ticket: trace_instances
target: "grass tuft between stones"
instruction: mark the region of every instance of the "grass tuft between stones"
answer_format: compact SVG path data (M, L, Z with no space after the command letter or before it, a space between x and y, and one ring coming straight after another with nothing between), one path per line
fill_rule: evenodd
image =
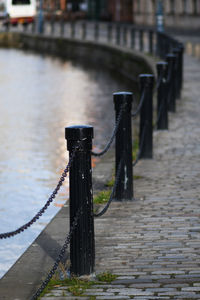
M45 295L48 293L51 293L52 290L56 288L62 287L66 287L66 291L70 292L73 296L83 296L86 290L91 288L92 286L97 285L101 285L103 282L110 283L118 277L117 275L112 274L109 272L105 272L101 273L96 276L97 280L95 280L81 279L77 277L73 277L69 279L68 278L62 279L64 280L56 279L55 280L56 276L51 279L47 286L43 291L38 299L39 300ZM94 296L90 296L90 300L94 300L97 298Z

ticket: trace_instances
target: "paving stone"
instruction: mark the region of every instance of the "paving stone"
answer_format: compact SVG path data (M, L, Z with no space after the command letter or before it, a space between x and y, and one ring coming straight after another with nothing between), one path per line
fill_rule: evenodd
M87 291L88 297L50 297L54 300L79 299L77 300L89 299L89 295L96 296L96 299L136 299L140 300L167 299L200 299L200 214L199 204L200 187L199 183L200 173L200 128L199 124L200 108L200 100L199 96L200 84L199 79L200 61L196 61L192 58L185 56L184 88L181 101L177 101L177 110L175 114L169 112L169 130L160 131L154 131L154 159L141 159L134 169L134 173L140 176L140 179L134 181L134 191L137 201L121 202L113 202L105 215L95 220L96 252L96 269L98 273L106 271L119 275L118 279L108 284L104 283L100 288L96 285ZM40 300L47 300L46 296ZM59 295L56 289L55 294Z
M102 299L108 300L117 299L115 300L119 299L126 300L126 299L130 299L130 297L128 296L108 296L110 297L106 296L98 296L97 295L96 300L104 300Z

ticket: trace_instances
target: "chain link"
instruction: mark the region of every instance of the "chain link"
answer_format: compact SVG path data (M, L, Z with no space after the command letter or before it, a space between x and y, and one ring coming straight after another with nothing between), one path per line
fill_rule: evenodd
M20 227L16 230L9 232L0 234L0 239L4 239L12 237L22 232L27 229L41 217L47 209L56 196L66 178L67 174L68 173L73 160L75 155L76 149L75 149L65 169L62 174L58 183L56 187L51 195L44 206L40 210L30 221Z
M141 97L140 102L135 112L132 113L132 117L136 118L135 117L137 116L141 109L144 102L145 96L145 89L144 89Z
M114 195L116 191L117 186L119 182L121 170L122 170L122 163L124 160L124 153L120 161L117 172L115 182L109 199L107 203L103 209L102 210L102 211L96 214L94 212L94 217L99 217L105 214L108 209L110 205L113 200Z
M51 279L55 273L67 249L71 239L72 235L74 232L78 223L79 218L81 214L81 209L80 207L74 219L71 229L70 227L70 231L67 236L63 245L57 258L56 259L54 264L52 268L49 272L46 278L36 292L32 297L30 300L36 300L40 295Z
M125 104L122 104L120 111L115 124L111 138L106 147L101 152L97 153L92 151L91 154L94 156L99 157L105 154L109 149L111 145L112 144L115 137L121 121L123 112L125 108Z
M156 86L156 90L159 89L160 86L162 81L163 81L164 77L163 79L164 71L163 69L162 71L159 75L158 79L157 80Z
M142 150L144 143L144 139L146 131L147 124L146 122L142 133L142 137L139 150L136 158L132 165L134 168L138 162L139 161Z

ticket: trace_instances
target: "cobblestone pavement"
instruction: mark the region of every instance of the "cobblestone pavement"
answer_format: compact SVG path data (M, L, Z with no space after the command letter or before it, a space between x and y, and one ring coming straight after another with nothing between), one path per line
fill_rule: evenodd
M120 203L113 203L105 215L95 221L96 239L96 273L109 271L120 276L110 284L97 285L87 290L82 297L74 297L67 291L67 287L57 287L41 300L92 299L149 299L200 299L200 187L199 183L200 173L200 84L199 76L200 72L200 62L186 55L185 60L185 81L182 99L177 101L177 112L170 114L169 131L155 131L154 136L154 160L141 160L134 170L135 174L141 176L134 184L136 200L132 202Z

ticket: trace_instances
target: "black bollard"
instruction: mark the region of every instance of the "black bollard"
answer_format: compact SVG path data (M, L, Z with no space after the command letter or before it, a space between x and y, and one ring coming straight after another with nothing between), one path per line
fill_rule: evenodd
M154 76L151 74L142 74L139 76L140 82L140 94L144 96L144 99L142 107L140 113L140 126L139 141L139 145L141 153L140 158L152 158L153 156L153 94Z
M176 83L175 79L176 73L175 68L176 60L176 56L173 54L168 54L166 57L166 59L168 63L168 79L167 77L168 85L168 111L173 112L177 111L176 110Z
M166 82L167 78L168 68L168 63L164 62L158 62L157 65L157 73L159 82L158 86L157 95L157 129L162 130L168 129L168 112L167 93L166 89L167 87Z
M71 275L81 276L82 275L88 275L94 272L95 253L94 230L93 205L92 184L91 154L93 133L93 126L72 126L65 129L65 137L67 140L67 148L69 151L69 155L71 158L75 149L76 149L75 155L71 164L69 177L70 185L70 227L72 226L75 216L80 209L80 215L75 229L70 242L70 259L71 263L70 270Z
M123 108L121 119L116 135L115 151L116 159L116 175L122 158L121 170L119 180L114 197L115 201L133 200L133 182L132 159L132 135L131 116L131 112L133 97L132 93L128 92L121 92L117 93L114 93L113 96L116 114L116 121Z

